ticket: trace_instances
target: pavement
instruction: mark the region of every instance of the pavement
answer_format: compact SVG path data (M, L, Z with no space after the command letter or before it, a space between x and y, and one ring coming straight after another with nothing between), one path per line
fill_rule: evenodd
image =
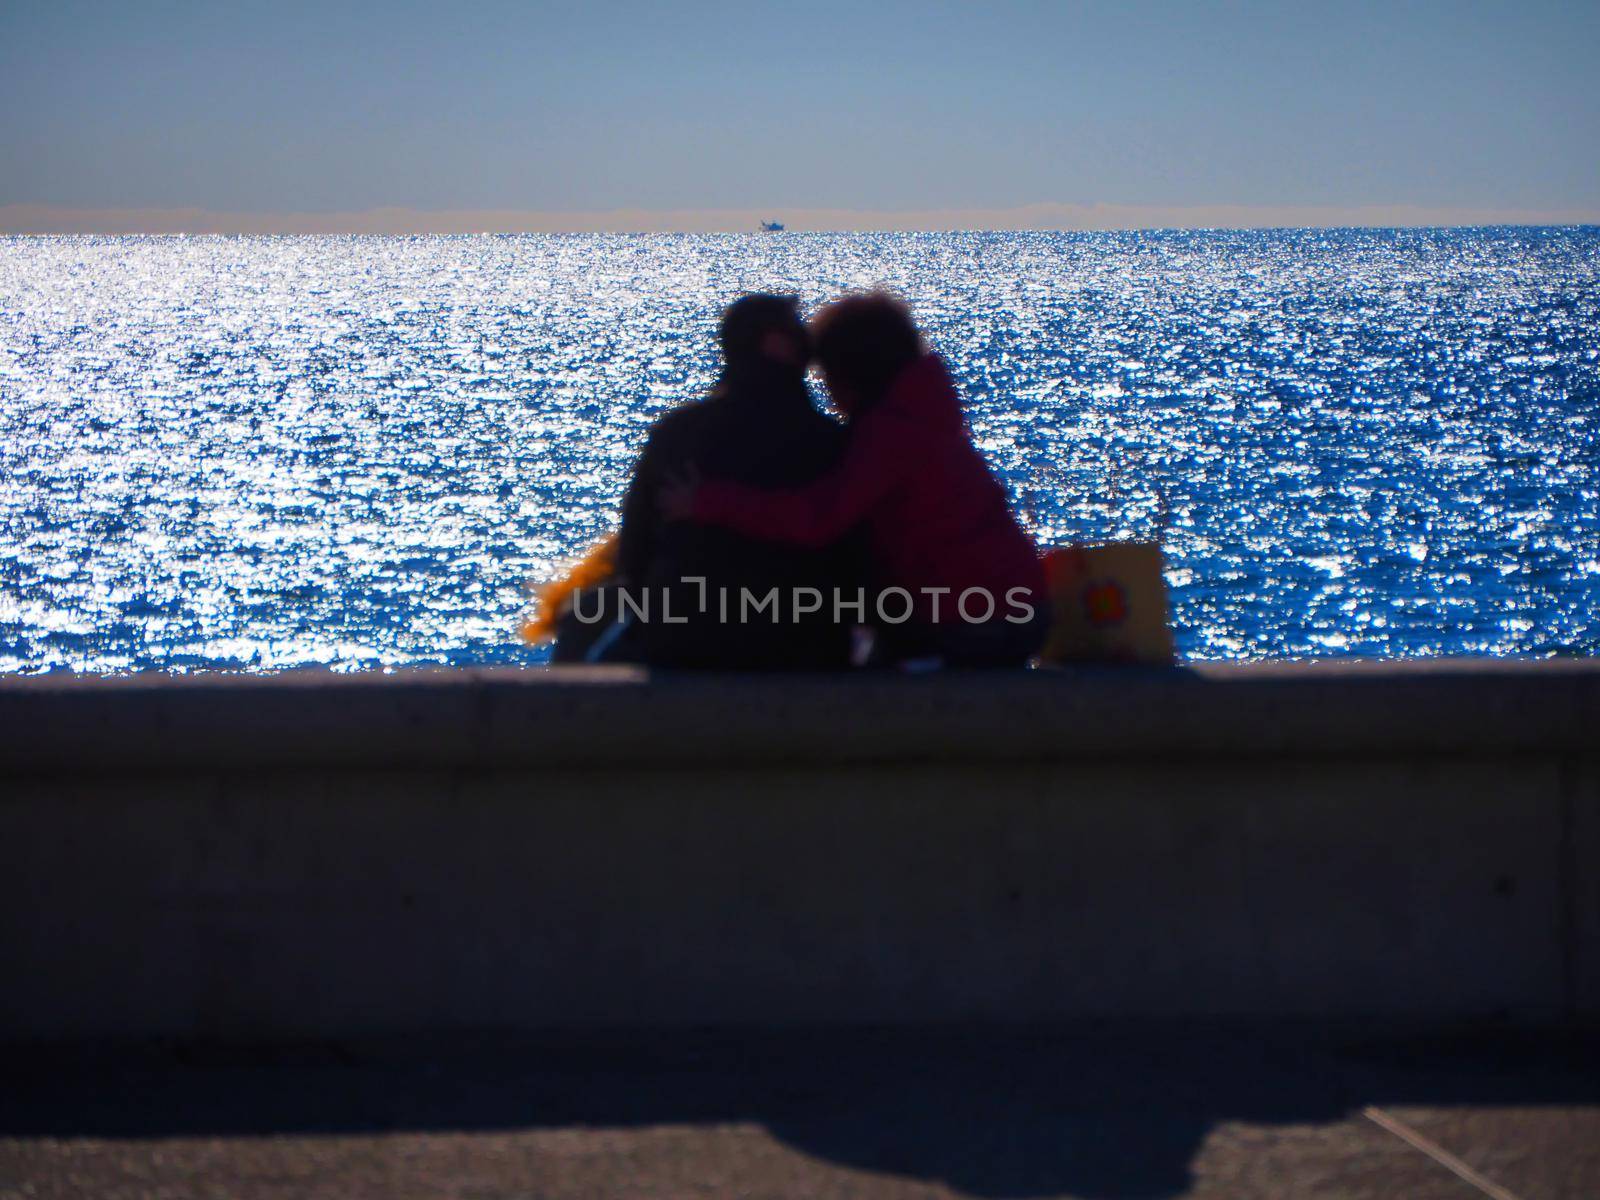
M442 1036L286 1044L74 1043L0 1046L0 1197L188 1198L364 1197L487 1200L613 1196L922 1198L941 1197L1251 1198L1322 1197L1424 1200L1589 1200L1600 1195L1600 1030L1262 1025L1089 1025L1055 1029L908 1029Z

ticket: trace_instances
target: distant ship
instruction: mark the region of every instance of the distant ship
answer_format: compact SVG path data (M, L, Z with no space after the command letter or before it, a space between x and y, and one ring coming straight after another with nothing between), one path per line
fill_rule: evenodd
M762 232L781 232L785 231L785 226L781 222L775 221L761 221L759 227Z

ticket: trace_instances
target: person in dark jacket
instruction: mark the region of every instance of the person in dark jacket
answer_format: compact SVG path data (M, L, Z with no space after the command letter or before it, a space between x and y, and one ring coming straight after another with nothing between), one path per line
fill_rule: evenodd
M794 298L754 293L737 299L724 313L719 332L725 370L708 398L667 412L651 430L623 502L616 564L624 587L649 605L648 620L635 611L628 614L628 628L605 658L673 668L738 669L831 669L849 666L854 611L837 612L833 600L838 592L853 594L858 582L857 556L848 523L803 547L710 523L663 521L656 496L665 480L689 463L754 488L789 488L812 482L838 465L846 441L843 427L817 410L804 379L810 355L806 329ZM759 606L776 589L776 605Z
M954 666L1021 666L1039 648L1049 624L1046 582L1036 546L1011 513L1008 496L971 439L957 393L942 359L927 352L905 306L890 296L876 294L846 297L820 312L812 325L814 348L829 394L850 421L850 445L837 470L807 485L784 487L733 478L704 459L694 471L668 480L659 497L664 514L805 548L828 545L843 531L864 523L879 596L876 624L901 659L932 657Z

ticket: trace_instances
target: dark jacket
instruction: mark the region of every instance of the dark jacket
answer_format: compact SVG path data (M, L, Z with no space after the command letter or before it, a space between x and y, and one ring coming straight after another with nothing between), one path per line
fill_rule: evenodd
M956 598L969 587L987 589L1001 615L1007 612L1007 594L1042 608L1046 583L1035 545L1011 513L1006 492L971 439L955 388L941 359L928 354L897 377L884 401L852 420L850 444L838 470L806 486L768 491L709 468L696 496L694 517L752 536L765 536L799 546L822 546L864 521L871 555L883 584L905 588L915 596L918 617L936 624L956 621ZM935 615L924 588L944 588L948 594Z
M837 669L848 665L853 612L834 621L834 590L843 587L852 599L859 581L857 544L846 527L804 549L701 523L662 520L657 495L666 476L693 464L706 476L734 480L755 488L790 488L815 480L838 465L847 439L843 427L816 410L802 376L792 371L764 368L726 376L709 398L668 412L652 429L623 502L618 558L620 574L651 603L650 621L634 620L615 657L664 667L724 669ZM743 588L759 600L775 587L779 590L777 621L769 611L739 619ZM822 611L795 619L792 600L795 589L810 587L823 592ZM686 624L668 624L659 608L663 595L670 596L672 617L688 617ZM728 619L723 620L720 597L728 597ZM704 587L683 581L697 577L706 579ZM703 594L709 612L698 611Z

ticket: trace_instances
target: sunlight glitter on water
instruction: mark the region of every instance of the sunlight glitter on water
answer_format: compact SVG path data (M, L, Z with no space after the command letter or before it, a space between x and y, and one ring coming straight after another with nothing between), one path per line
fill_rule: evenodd
M716 312L742 289L794 291L812 305L848 288L885 284L905 293L960 380L975 434L1043 541L1148 536L1165 524L1179 648L1190 659L1286 656L1595 653L1600 639L1600 230L1228 233L356 238L0 238L0 670L265 669L316 663L345 668L539 660L514 639L527 581L547 576L611 526L629 466L651 419L712 381Z

